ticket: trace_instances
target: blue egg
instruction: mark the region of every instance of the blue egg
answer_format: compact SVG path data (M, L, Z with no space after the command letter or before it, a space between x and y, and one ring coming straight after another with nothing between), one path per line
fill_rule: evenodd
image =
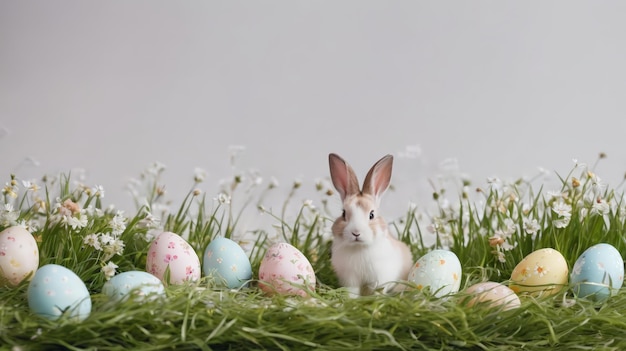
M205 250L203 257L203 275L215 278L216 285L229 288L239 288L245 285L252 277L252 271L250 262L247 255L240 245L228 238L218 237L211 241Z
M581 254L575 263L570 277L574 292L576 296L600 302L605 300L619 290L623 284L624 272L624 262L622 257L618 250L612 245L604 243L600 243L589 248Z
M164 295L165 291L163 283L155 276L149 273L142 271L129 271L115 275L107 282L103 286L102 292L116 301L124 301L132 294L136 297L134 301L141 301Z
M29 284L27 292L28 303L31 311L38 315L52 320L56 320L66 311L72 319L83 320L89 316L92 306L91 297L83 281L72 271L62 266L54 264L49 264L41 267L37 270Z

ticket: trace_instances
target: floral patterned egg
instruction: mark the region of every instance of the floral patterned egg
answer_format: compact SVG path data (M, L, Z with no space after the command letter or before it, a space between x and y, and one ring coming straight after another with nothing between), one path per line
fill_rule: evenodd
M306 285L311 291L315 289L316 278L312 266L306 257L295 247L287 243L278 243L269 247L261 262L259 270L259 285L262 290L269 294L277 293L281 294L306 296L309 294L302 287Z
M26 278L30 278L37 269L39 265L39 253L36 241L31 233L21 226L14 226L5 229L0 234L0 286L7 285L16 286Z
M623 284L624 276L624 262L620 253L613 245L602 243L591 247L582 253L575 263L571 275L571 283L576 296L598 301L604 301L610 296L616 294Z
M438 297L458 292L460 287L462 270L460 262L457 256L453 252L446 250L433 250L418 259L409 272L408 280L416 284L418 289L429 288L431 293Z
M569 272L567 262L561 253L551 248L543 248L535 251L526 256L514 269L511 276L512 283L509 287L518 294L527 293L536 296L549 295L556 294L567 285Z
M183 238L176 234L171 232L163 232L156 237L149 247L145 270L158 278L165 284L181 284L187 281L195 281L199 279L201 274L200 261L198 256L192 247ZM166 281L166 273L169 269L169 281Z
M467 300L467 305L471 307L477 304L484 303L490 307L497 307L502 306L502 310L508 310L520 307L521 301L514 291L502 284L495 282L490 281L486 282L477 283L467 288L466 293L472 297Z
M203 274L206 276L211 276L215 278L217 285L232 288L240 288L252 278L252 271L250 262L247 255L241 247L234 241L230 239L222 237L218 237L211 241L206 247L203 259Z
M72 319L83 320L89 316L92 306L90 295L83 281L72 271L65 267L54 264L47 264L38 269L29 284L27 292L28 305L33 313L48 319L56 320L66 311Z

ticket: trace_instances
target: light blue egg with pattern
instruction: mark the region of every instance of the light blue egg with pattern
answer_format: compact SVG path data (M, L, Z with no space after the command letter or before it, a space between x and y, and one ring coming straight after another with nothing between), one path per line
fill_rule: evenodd
M142 271L127 271L114 276L104 284L102 292L116 301L126 301L132 294L133 300L139 302L153 299L165 294L164 286L160 279L150 273Z
M570 278L571 285L576 296L600 302L606 300L612 295L616 294L623 284L624 274L624 261L619 251L612 245L605 243L600 243L589 248L581 254L574 264Z
M252 276L252 271L250 262L248 256L239 244L229 238L219 237L211 241L206 248L203 257L203 275L213 277L217 285L221 287L234 288L239 288L247 284Z
M91 311L92 305L90 294L84 283L74 272L67 268L56 264L47 264L38 269L29 284L27 292L27 296L29 307L33 313L48 319L55 320L59 318L66 311L71 318L81 321L88 317Z

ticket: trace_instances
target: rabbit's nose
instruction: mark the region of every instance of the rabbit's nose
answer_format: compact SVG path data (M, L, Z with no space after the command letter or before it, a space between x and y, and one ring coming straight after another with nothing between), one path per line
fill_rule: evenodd
M359 237L360 235L360 233L356 232L352 232L352 235L355 237Z

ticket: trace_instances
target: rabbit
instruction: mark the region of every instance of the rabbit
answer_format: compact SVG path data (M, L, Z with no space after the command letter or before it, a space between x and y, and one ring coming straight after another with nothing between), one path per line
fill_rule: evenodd
M343 203L343 212L334 222L332 226L333 239L331 249L331 263L341 285L346 287L351 297L370 295L382 288L383 293L401 290L402 285L393 283L406 280L413 263L413 257L408 246L391 235L387 223L378 213L381 197L389 186L392 172L393 156L388 154L374 164L365 177L362 189L360 189L357 178L352 168L338 155L331 153L329 159L331 180Z

